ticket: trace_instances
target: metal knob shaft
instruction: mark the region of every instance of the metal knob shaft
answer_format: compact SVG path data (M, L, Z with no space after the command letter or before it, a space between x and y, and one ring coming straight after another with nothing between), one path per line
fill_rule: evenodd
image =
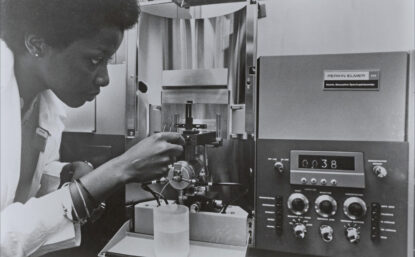
M373 171L375 175L379 178L383 178L387 176L388 172L387 172L386 168L385 168L382 166L377 165L373 167Z
M333 228L330 226L326 225L322 225L320 228L320 235L324 242L331 242L333 239Z
M307 231L307 230L306 226L302 223L296 223L293 228L293 231L296 238L300 239L304 239L306 235Z
M350 226L346 228L345 233L347 240L351 243L355 244L359 242L360 238L360 229L358 227L354 227Z

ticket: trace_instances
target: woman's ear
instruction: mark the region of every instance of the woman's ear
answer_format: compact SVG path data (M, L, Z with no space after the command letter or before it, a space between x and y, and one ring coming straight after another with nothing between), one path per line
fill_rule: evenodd
M47 45L42 37L37 36L32 34L29 34L25 36L25 46L29 54L35 57L40 57L44 55L47 47Z

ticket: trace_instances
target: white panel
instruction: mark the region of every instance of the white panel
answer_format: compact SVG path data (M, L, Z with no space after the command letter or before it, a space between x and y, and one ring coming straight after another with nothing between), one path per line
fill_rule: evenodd
M67 107L67 118L64 123L65 123L65 131L70 132L94 132L96 128L95 127L95 99L94 101L85 103L84 105L78 108L73 108Z
M161 95L163 104L184 104L188 101L192 101L195 105L196 103L201 104L229 104L229 91L226 89L179 89L177 90L164 90Z
M215 69L194 69L172 70L164 70L163 73L162 86L199 86L227 86L228 82L228 68L217 68Z
M67 107L67 118L65 121L65 131L72 132L95 132L101 134L125 134L125 128L126 84L126 64L109 64L108 68L110 83L108 86L101 88L101 92L94 101L89 102L78 108L71 108Z
M347 1L341 0L265 0L266 5L267 17L258 21L258 56L273 55L289 55L312 54L368 52L401 51L406 51L414 48L414 0L351 0Z
M139 39L138 72L138 79L144 81L148 86L148 97L149 103L156 105L160 105L161 101L160 97L162 80L163 60L162 51L162 35L160 32L162 28L162 24L163 20L155 16L144 14L140 17L139 32Z
M101 93L96 97L97 132L99 134L106 134L125 135L125 118L126 96L126 64L117 64L115 65L108 65L108 70L110 81L109 85L101 88Z

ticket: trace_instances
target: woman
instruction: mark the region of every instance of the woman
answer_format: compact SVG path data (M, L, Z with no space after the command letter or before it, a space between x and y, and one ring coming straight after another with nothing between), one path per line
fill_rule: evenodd
M135 0L2 0L0 30L2 39L1 64L1 250L0 256L17 256L40 255L46 252L79 245L80 241L79 226L89 219L93 218L95 210L113 191L127 183L152 180L165 174L167 167L183 150L183 138L177 133L164 133L147 138L131 148L122 155L108 162L79 179L67 184L60 189L39 198L34 197L39 189L40 174L46 162L48 153L57 151L57 147L53 148L51 141L59 141L62 125L59 121L60 113L57 102L61 101L72 107L78 107L91 100L100 92L100 88L109 84L107 61L116 51L122 40L124 30L133 26L137 20L139 11ZM4 47L6 43L11 52Z

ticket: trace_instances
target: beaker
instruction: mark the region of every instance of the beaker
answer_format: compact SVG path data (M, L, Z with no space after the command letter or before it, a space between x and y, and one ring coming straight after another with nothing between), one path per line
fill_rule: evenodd
M156 257L187 257L189 254L190 245L189 240L189 211L187 207L183 205L169 204L170 205L161 206L154 208L153 214L154 234L154 249Z

